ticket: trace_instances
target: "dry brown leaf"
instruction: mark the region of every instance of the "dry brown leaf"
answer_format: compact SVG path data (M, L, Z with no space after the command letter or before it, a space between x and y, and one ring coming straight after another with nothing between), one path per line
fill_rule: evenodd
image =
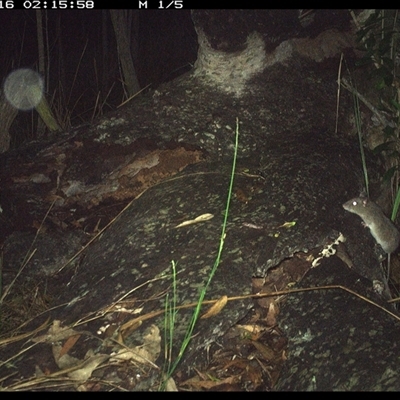
M79 364L81 360L68 354L64 354L64 355L60 357L60 353L62 349L62 346L57 342L53 342L51 348L54 359L55 362L60 370L67 370L74 367Z
M225 295L219 299L210 307L206 313L201 316L201 319L206 319L216 315L224 308L227 303L228 299L229 298Z
M159 329L156 325L151 325L146 331L145 335L143 337L143 344L132 348L125 347L121 349L113 356L112 356L111 360L115 361L128 360L134 360L142 364L148 363L153 364L158 357L160 353L161 349L161 338L160 334Z
M242 331L244 331L246 337L250 337L252 341L253 340L256 340L262 335L265 330L265 327L255 324L249 324L245 325L237 325L237 328Z
M250 382L256 387L262 383L263 379L262 373L262 369L258 366L254 366L250 363L249 363L246 369L243 371L242 378L243 381Z
M165 388L165 391L168 392L178 392L178 390L176 386L175 382L171 376L167 381Z
M139 318L134 318L125 323L121 326L120 330L122 337L130 336L128 335L137 329L141 326L143 322L140 316Z
M194 378L192 378L182 383L180 386L188 386L196 390L201 389L212 389L222 385L231 384L233 384L237 382L237 377L229 377L225 379L221 380L198 380L198 377Z
M271 327L276 325L276 317L279 311L279 308L274 300L269 305L268 313L266 319L266 323L268 327Z
M64 340L72 336L80 334L80 333L70 328L66 327L61 327L61 324L59 320L54 320L52 325L49 327L48 332L44 335L42 335L32 339L32 341L36 343L39 342L56 342Z
M80 368L76 370L69 373L68 374L69 377L73 379L81 381L85 381L89 379L96 368L107 359L108 359L108 355L103 355L99 354L101 355L96 355L91 357L84 362Z
M78 335L74 335L69 337L63 346L60 352L59 357L61 357L65 354L69 352L69 350L73 347L80 337L81 336L79 333Z
M261 343L257 341L253 341L251 342L254 346L260 353L264 359L268 361L272 361L276 359L277 357L281 358L279 353L278 355L272 348Z
M277 383L280 376L280 372L281 372L280 368L278 369L273 369L269 374L269 375L271 382L271 387L274 388Z

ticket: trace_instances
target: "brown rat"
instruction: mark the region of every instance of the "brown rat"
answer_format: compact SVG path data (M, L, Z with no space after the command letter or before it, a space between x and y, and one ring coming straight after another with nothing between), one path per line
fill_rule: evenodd
M376 241L382 248L385 252L389 254L396 250L400 241L400 233L399 231L389 218L386 217L382 210L377 204L365 197L358 197L350 200L343 204L344 209L361 217L364 223L370 230L372 235Z

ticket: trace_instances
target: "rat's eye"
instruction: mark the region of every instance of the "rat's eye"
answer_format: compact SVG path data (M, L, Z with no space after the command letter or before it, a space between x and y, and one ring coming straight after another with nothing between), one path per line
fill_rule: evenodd
M355 206L357 205L357 201L353 201L352 205Z

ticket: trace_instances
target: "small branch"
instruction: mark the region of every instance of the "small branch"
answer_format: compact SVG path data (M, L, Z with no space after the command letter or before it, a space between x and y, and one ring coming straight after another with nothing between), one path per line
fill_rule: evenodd
M360 93L351 85L349 83L346 79L347 78L342 78L341 81L341 85L351 93L355 95L375 114L379 121L383 126L387 126L387 125L391 126L393 125L391 121L388 121L386 117L374 106Z

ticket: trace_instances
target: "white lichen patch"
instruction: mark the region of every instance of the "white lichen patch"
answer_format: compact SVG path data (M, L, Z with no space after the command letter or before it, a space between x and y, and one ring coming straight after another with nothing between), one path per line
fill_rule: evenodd
M316 257L312 263L312 268L318 266L323 258L328 258L336 254L336 250L335 246L339 245L339 243L341 243L345 242L345 238L342 233L339 232L339 234L337 238L332 242L324 246L320 253L319 253L318 257Z
M255 32L249 35L246 42L246 48L241 51L230 53L213 49L207 39L206 35L201 30L198 33L200 47L197 60L195 64L194 76L202 77L209 83L218 87L224 91L232 93L240 94L249 80L254 76L262 72L267 65L264 41L259 33Z

